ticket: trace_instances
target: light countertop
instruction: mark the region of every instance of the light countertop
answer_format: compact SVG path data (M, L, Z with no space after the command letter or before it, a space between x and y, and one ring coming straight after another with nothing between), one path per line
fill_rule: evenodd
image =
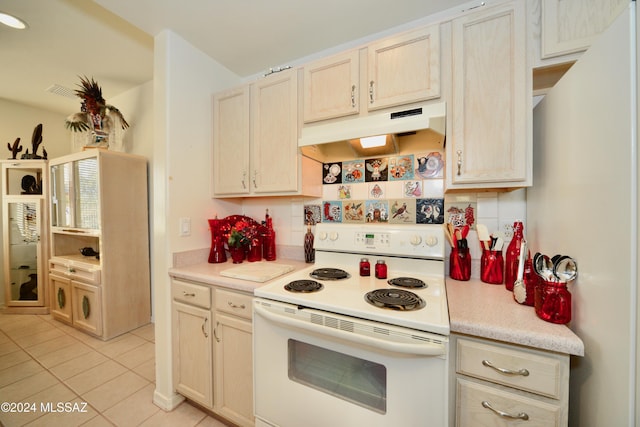
M290 272L266 282L256 282L227 277L220 274L221 271L232 268L242 264L234 264L229 260L225 263L213 264L205 262L180 267L176 267L169 269L169 275L174 278L199 282L206 284L224 287L253 294L254 289L267 284L274 280L279 280L286 276L311 265L299 260L285 259L278 259L275 261L269 261L269 263L290 265L295 268Z
M450 320L450 328L452 333L464 334L542 349L556 352L580 356L584 356L584 345L581 339L566 326L546 322L537 317L533 307L517 304L513 298L513 294L505 289L504 285L493 285L484 283L477 279L464 282L454 280L447 278L446 283Z
M464 283L447 278L446 285L450 319L450 329L452 333L464 334L561 353L584 356L584 343L567 326L554 324L539 319L536 315L533 307L521 305L515 302L511 292L507 291L503 285L491 285L474 278ZM284 275L262 283L232 278L220 275L221 271L237 266L230 261L219 264L213 264L202 262L172 268L168 271L171 277L227 288L249 293L253 293L255 289L274 280L279 280L311 265L299 260L280 258L273 263L292 265L294 270Z

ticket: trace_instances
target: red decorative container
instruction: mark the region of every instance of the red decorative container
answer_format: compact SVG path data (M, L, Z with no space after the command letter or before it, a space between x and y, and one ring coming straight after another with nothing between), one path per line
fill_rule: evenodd
M506 251L505 274L504 273L505 278L504 282L507 290L513 291L515 280L516 282L519 260L521 255L526 257L526 254L521 254L522 243L524 238L523 233L523 223L517 220L513 225L514 234Z
M544 280L540 280L540 282L536 288L535 293L534 304L536 315L543 320L553 323L560 324L565 324L571 321L572 302L571 295L567 288L567 284L563 282L553 282Z
M481 258L481 280L486 283L491 284L502 284L504 277L504 259L501 251L483 250Z
M221 229L222 225L222 220L217 219L209 219L208 222L210 226L211 236L212 240L210 252L208 260L209 263L223 263L227 261L224 245L223 233Z
M229 249L231 256L232 260L234 264L243 262L245 258L245 248L243 247L231 247Z
M252 262L262 261L262 242L260 237L256 237L258 238L253 239L248 249L247 256L247 261Z
M471 270L471 258L468 248L452 248L450 256L450 277L455 280L464 281L470 280Z

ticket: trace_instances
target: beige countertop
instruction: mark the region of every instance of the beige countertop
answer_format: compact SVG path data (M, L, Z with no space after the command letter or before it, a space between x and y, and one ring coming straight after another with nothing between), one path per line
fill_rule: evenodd
M212 264L205 262L179 267L169 268L169 275L174 278L199 282L211 285L215 285L250 293L253 293L254 289L271 282L274 280L279 280L286 276L311 265L299 260L285 259L278 259L275 261L269 261L269 263L290 265L294 267L294 270L286 274L273 279L270 281L260 283L223 276L219 273L224 270L229 269L242 264L233 264L229 259L226 263Z
M450 320L450 328L452 333L464 334L568 354L584 356L584 343L567 326L549 323L537 318L533 307L517 304L513 299L512 293L506 290L503 285L492 285L483 283L478 279L462 282L447 278L446 283ZM224 287L252 294L255 289L274 280L279 280L302 269L311 266L302 261L293 259L279 258L272 263L293 265L294 271L262 283L221 276L220 272L238 265L230 261L219 264L211 264L204 261L171 268L169 272L170 277Z
M544 321L537 317L533 307L517 304L513 298L513 294L505 289L504 285L493 285L484 283L477 279L465 282L457 281L447 278L446 285L450 319L450 328L452 333L464 334L516 344L562 353L580 356L584 356L584 345L581 339L577 336L565 325L558 325Z

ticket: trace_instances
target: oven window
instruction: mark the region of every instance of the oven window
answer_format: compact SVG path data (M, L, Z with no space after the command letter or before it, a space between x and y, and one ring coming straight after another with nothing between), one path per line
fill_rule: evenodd
M379 413L386 414L386 396L387 392L386 379L386 369L383 365L295 340L288 339L288 376L292 380Z

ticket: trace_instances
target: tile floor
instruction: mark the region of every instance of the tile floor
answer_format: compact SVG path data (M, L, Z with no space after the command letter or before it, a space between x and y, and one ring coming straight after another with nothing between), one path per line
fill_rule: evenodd
M108 341L99 340L52 319L51 315L25 315L0 313L0 425L8 427L19 426L129 426L226 427L223 423L185 402L169 413L152 404L155 379L154 327L150 324ZM19 410L18 404L26 404L29 411L7 412L3 402L14 402L13 410ZM63 406L55 413L59 401Z

